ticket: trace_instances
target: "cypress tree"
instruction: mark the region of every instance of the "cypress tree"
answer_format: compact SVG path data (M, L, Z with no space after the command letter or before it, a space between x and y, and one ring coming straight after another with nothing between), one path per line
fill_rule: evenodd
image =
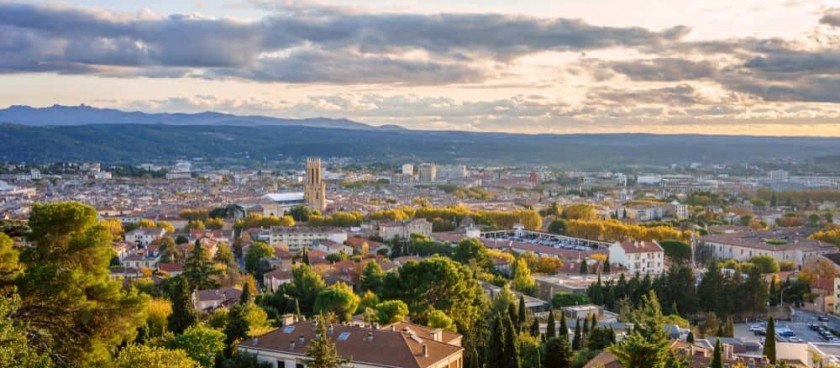
M590 316L589 312L584 320L582 334L582 338L585 339L585 337L589 334L590 328L589 324L590 322Z
M518 343L518 334L513 322L510 318L503 318L504 334L504 340L503 344L504 350L504 359L502 362L504 368L518 368L520 367Z
M583 274L587 274L588 273L588 269L586 259L583 259L581 263L579 273Z
M508 316L513 325L514 331L519 331L518 319L515 307L513 303L508 304Z
M506 357L505 354L505 341L506 333L502 319L502 314L498 313L493 318L490 328L490 332L485 351L485 356L486 368L503 368Z
M188 282L185 278L179 276L172 279L172 289L170 298L172 303L172 312L167 319L168 329L174 333L179 334L187 328L195 323L197 319L197 314L192 303Z
M544 368L567 368L571 366L572 360L572 351L567 338L563 337L555 337L548 339L545 345L545 355L543 359Z
M240 304L244 304L243 305L247 304L251 302L251 294L250 287L247 282L243 284L243 288L242 293L240 297Z
M558 335L563 336L568 336L569 333L566 320L565 314L561 312L560 326L558 331Z
M581 331L580 320L576 318L576 324L573 337L572 348L574 350L579 350L581 347L581 339L582 341Z
M610 269L610 264L609 255L605 260L603 268L603 272L608 274L611 272Z
M710 368L723 368L722 355L722 348L721 344L720 339L717 339L716 344L715 342L713 357L711 363Z
M546 338L551 338L556 337L556 329L554 315L553 310L550 310L549 313L547 323L546 334Z
M591 322L590 326L590 330L595 328L596 327L598 322L597 320L597 316L596 314L592 314Z
M687 342L693 344L695 340L695 339L694 335L692 331L689 331L689 332L686 339Z
M310 265L310 262L307 249L305 248L303 248L302 262L307 265Z
M535 317L532 324L530 328L530 335L534 337L540 336L539 320Z
M517 324L518 328L517 331L522 332L523 329L526 322L527 317L526 314L526 309L525 305L524 296L521 295L520 298L519 302L518 315L518 320Z
M229 357L235 347L234 344L239 340L247 338L250 330L250 323L247 318L247 306L242 304L234 305L230 310L228 316L228 321L223 331L226 336L225 339L225 343L227 348L226 352Z
M770 306L775 306L777 305L775 297L778 293L776 289L776 283L773 279L772 281L771 279L769 292L770 300Z
M726 337L734 337L735 331L734 322L732 317L731 316L727 318L726 323L725 331Z
M770 316L767 323L765 344L764 345L763 355L767 357L771 364L776 364L776 351L775 328L775 324L774 320L772 316Z

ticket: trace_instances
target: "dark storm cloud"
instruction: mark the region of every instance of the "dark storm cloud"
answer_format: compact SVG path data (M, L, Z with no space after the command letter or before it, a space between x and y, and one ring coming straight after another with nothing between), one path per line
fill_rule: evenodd
M79 8L7 3L0 4L0 73L49 71L63 73L92 73L127 76L134 75L157 76L186 75L189 68L205 68L205 72L189 74L205 77L240 77L263 81L358 83L407 83L438 84L479 80L487 73L472 65L477 61L507 61L519 56L549 50L587 50L620 46L635 47L660 45L676 41L688 32L688 28L680 26L657 32L635 27L601 27L570 19L550 19L492 14L452 14L428 15L343 13L339 11L274 16L251 22L177 15L169 16L133 16ZM432 61L409 60L393 56L402 52L424 50ZM174 68L169 73L160 68Z

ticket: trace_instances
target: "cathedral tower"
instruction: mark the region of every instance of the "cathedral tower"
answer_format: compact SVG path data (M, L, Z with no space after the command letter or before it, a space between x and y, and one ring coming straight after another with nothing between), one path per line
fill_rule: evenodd
M317 210L322 212L326 209L325 192L325 185L322 180L321 174L322 168L321 162L319 158L308 158L306 165L306 172L304 192L304 197L311 210Z

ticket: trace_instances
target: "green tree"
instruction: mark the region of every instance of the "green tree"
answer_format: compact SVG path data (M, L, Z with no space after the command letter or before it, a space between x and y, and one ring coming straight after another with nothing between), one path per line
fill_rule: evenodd
M486 356L485 361L487 368L496 368L519 367L519 359L517 339L517 335L508 314L504 313L497 313L492 320L488 343L485 352Z
M567 221L562 219L558 219L553 221L549 224L548 230L549 232L554 234L565 235L567 227Z
M539 320L535 317L530 328L530 335L534 337L539 337L540 333Z
M177 334L182 332L189 327L195 324L197 320L197 314L191 300L191 294L188 283L184 277L179 276L171 279L170 284L171 290L170 295L170 299L172 303L172 312L167 318L169 330Z
M264 261L264 259L275 257L275 252L274 248L263 242L254 242L248 249L245 255L244 265L246 271L254 275L255 279L259 280L263 280L263 275L267 268L267 265Z
M575 350L579 350L582 346L582 336L581 332L580 320L576 318L576 323L573 338L572 345L572 349Z
M352 288L342 282L339 282L321 291L317 296L315 302L315 312L319 314L330 313L337 315L340 321L348 321L352 319L353 314L357 309L360 301L358 296L353 292Z
M543 364L545 368L568 368L572 366L573 356L572 350L567 337L551 337L546 341L545 348L545 356L543 359Z
M517 309L518 313L517 320L518 332L522 332L524 328L527 318L525 301L524 300L524 296L520 296L519 305Z
M186 352L188 356L200 364L203 368L210 368L214 367L216 358L225 348L225 334L217 330L199 325L195 325L188 328L181 334L174 337L166 342L166 346L171 349L180 349Z
M470 269L444 257L431 257L418 262L409 261L397 272L387 274L383 286L382 294L383 299L400 299L408 304L412 320L422 324L426 322L428 313L436 309L442 311L457 323L459 330L468 329L481 317L488 303L483 290Z
M171 237L168 236L161 238L158 250L161 256L161 262L174 262L179 260L179 254L177 250L175 241Z
M35 346L30 345L26 337L28 326L22 325L17 320L12 317L18 309L20 305L20 298L15 294L8 297L4 296L0 297L0 367L12 367L31 368L52 367L53 363L48 354L38 351ZM1 243L5 234L0 233L0 241Z
M167 349L163 347L159 347L143 345L131 344L121 350L114 361L110 366L114 368L134 368L138 367L149 368L197 368L201 366L194 360L188 356L184 350L176 349Z
M631 320L634 324L634 328L619 344L610 346L607 350L614 354L619 362L625 367L650 368L668 368L667 364L672 358L669 346L670 341L663 326L663 316L656 294L651 290L648 294L642 297L639 308L631 312Z
M547 318L546 337L547 338L553 338L557 336L555 319L554 316L554 311L549 309L549 313Z
M4 233L0 232L0 296L3 296L4 292L13 282L22 270L19 260L19 251L14 246L13 240Z
M769 273L775 273L780 271L780 267L773 256L765 255L759 255L751 258L749 262L753 264L759 271L759 272L764 274Z
M579 270L579 273L583 274L587 274L588 272L588 265L586 259L583 259L581 262Z
M763 350L763 355L769 360L771 364L776 364L776 352L775 329L775 322L772 316L770 316L767 323L766 332L766 338Z
M588 336L586 340L586 346L590 351L602 350L606 348L612 344L615 339L613 330L607 327L597 327L592 329Z
M569 333L565 314L561 311L560 325L558 331L558 336L568 336Z
M130 338L144 321L143 313L149 298L132 290L124 290L120 281L111 279L109 265L114 252L111 247L112 235L108 229L98 223L96 209L74 202L58 202L33 205L29 220L31 231L28 236L31 246L24 248L19 258L24 270L15 280L23 304L11 317L25 327L31 345L49 349L55 362L64 365L94 365L110 359L109 349Z
M408 306L402 300L388 300L378 304L375 306L378 322L383 325L397 322L403 320L408 315L409 311Z
M183 275L189 283L190 288L202 290L214 288L218 286L216 282L212 277L220 274L221 270L217 269L209 258L207 252L197 239L194 244L184 265Z
M457 332L457 328L453 320L442 311L438 310L433 310L428 316L427 327L438 328L454 332Z
M225 345L228 349L232 349L237 342L248 337L248 334L250 330L250 323L247 317L247 305L237 304L230 308L227 318L227 322L224 328L225 339L224 341Z
M689 244L682 241L670 239L666 239L659 242L660 245L663 249L665 256L672 260L673 262L682 264L690 261L691 257L691 248Z
M273 364L266 362L260 362L258 359L257 354L253 354L239 351L236 351L230 358L225 360L221 368L273 368Z
M223 264L228 266L235 265L234 256L231 248L225 243L220 243L217 247L217 251L213 257L213 261L217 263Z
M515 261L513 271L513 280L512 285L515 290L528 294L533 294L536 284L535 280L532 278L531 273L526 260L524 258L520 258Z
M485 246L479 240L472 238L468 238L459 242L452 255L452 259L453 259L466 265L472 263L473 263L482 268L489 269L491 268L493 263Z
M342 367L350 361L343 358L338 354L335 344L327 333L326 326L329 322L327 316L321 315L318 317L315 335L317 336L309 343L306 349L306 354L307 358L304 361L306 367L315 368L338 368Z
M714 346L714 350L710 368L723 368L722 352L722 348L721 344L720 339L717 339Z
M304 222L308 221L312 213L309 207L301 205L291 208L286 214L290 216L297 222Z
M694 331L689 331L688 335L687 336L686 341L691 344L693 344L695 340L695 338L693 332Z
M360 284L360 291L364 292L367 291L371 291L375 293L379 293L384 280L385 274L377 261L370 261L365 266L361 273L359 282Z
M317 295L325 288L325 284L322 278L318 274L313 271L309 265L304 264L298 266L293 269L293 279L291 285L290 294L296 299L299 304L299 308L302 313L306 315L311 315L314 309Z

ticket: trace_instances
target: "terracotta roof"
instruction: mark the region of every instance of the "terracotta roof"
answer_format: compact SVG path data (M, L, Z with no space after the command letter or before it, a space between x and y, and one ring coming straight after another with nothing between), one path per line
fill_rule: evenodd
M331 335L339 355L356 363L392 367L414 367L421 368L433 366L446 358L460 355L463 351L462 347L423 338L420 334L411 335L408 331L384 329L377 330L349 325L333 325L333 331ZM315 337L315 326L313 322L299 322L267 333L258 337L246 339L238 345L240 349L248 349L281 352L305 357L307 344ZM423 355L423 345L427 347L427 356ZM304 343L300 343L300 337L304 338ZM367 339L370 335L372 340Z
M184 264L179 262L171 262L167 263L161 262L157 264L157 266L158 270L163 271L168 273L177 272L183 272L184 268Z
M198 300L201 301L222 300L223 301L235 299L237 302L242 294L242 291L238 289L230 287L225 287L223 288L206 290L202 290L198 291Z
M626 253L641 253L658 252L662 252L663 248L655 241L627 241L619 243L619 244Z
M293 278L293 274L291 270L287 270L279 269L267 273L263 276L266 278L272 278L280 280L288 280Z

